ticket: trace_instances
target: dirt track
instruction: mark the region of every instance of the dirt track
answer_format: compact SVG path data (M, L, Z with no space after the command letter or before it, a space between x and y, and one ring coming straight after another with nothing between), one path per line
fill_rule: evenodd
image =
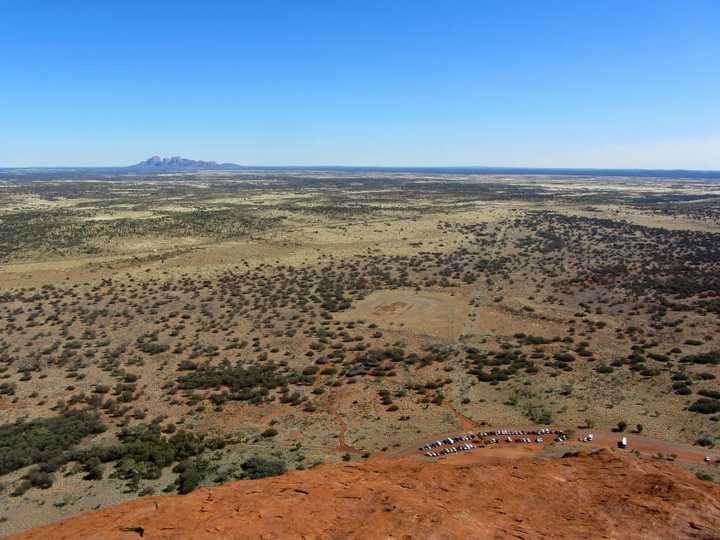
M591 446L599 448L616 448L618 440L623 436L627 436L629 445L626 451L637 451L644 455L653 455L662 454L666 456L675 455L678 461L691 462L703 462L705 457L708 456L714 461L720 460L720 451L694 447L688 445L655 439L629 433L625 434L592 431L594 437Z

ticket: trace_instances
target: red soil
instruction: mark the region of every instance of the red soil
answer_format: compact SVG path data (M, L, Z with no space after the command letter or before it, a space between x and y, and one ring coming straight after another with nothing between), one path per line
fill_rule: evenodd
M664 456L675 455L677 460L690 463L703 463L705 456L710 457L713 462L720 460L720 451L696 447L692 447L684 444L658 440L629 433L618 434L616 433L593 432L594 438L592 446L598 447L613 448L617 446L617 442L624 436L628 438L628 446L627 451L638 451L645 455L653 456L659 454L663 454ZM584 432L577 432L581 435Z
M689 473L667 462L635 458L615 451L603 450L593 454L561 459L544 459L532 456L482 463L424 462L414 459L372 459L366 462L322 466L315 469L262 480L237 482L212 489L202 489L185 496L147 498L80 516L13 536L12 540L131 540L135 538L158 539L262 539L321 538L339 539L562 538L691 538L720 539L720 486L698 480Z

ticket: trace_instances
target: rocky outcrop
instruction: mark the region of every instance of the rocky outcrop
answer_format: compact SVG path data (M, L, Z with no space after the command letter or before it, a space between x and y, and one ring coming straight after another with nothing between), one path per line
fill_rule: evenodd
M231 163L219 163L212 161L193 160L177 156L165 158L155 155L135 165L130 166L131 169L154 170L172 171L185 170L218 170L237 169L241 166Z
M268 479L236 482L212 489L200 489L188 495L146 498L80 516L14 536L12 540L129 539L284 539L299 538L358 539L601 538L720 538L720 486L700 480L670 463L633 458L605 450L596 453L557 459L536 458L478 463L422 463L413 459L372 459L366 462L329 465Z

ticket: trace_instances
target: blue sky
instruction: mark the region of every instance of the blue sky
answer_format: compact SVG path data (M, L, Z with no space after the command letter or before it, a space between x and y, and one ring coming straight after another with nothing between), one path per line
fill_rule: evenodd
M0 0L0 166L69 165L126 165L156 154L253 164L568 166L720 169L720 2L716 0L586 1L327 1L69 1Z

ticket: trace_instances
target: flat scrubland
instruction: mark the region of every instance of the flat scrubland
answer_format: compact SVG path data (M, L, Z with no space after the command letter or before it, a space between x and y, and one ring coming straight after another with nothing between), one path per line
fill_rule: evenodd
M711 446L720 438L720 184L692 179L456 175L330 171L245 171L146 176L112 173L3 173L0 183L0 536L150 493L183 492L233 479L257 478L340 460L357 460L394 450L431 434L478 425L498 426L539 424L609 430L620 424L657 439ZM718 481L720 474L710 467L698 473Z

